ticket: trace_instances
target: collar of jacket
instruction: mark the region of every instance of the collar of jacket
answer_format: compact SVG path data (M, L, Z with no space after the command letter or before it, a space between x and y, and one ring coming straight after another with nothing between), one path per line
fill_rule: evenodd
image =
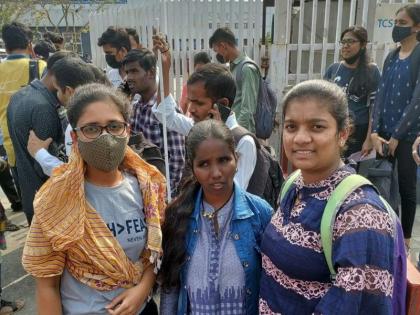
M247 56L245 52L241 52L239 56L234 60L230 63L236 66L237 65L243 61Z
M235 182L234 185L233 213L232 220L237 220L246 219L253 216L254 214L249 207L245 194L247 193L239 187ZM195 205L193 213L191 214L191 218L198 222L201 209L201 203L203 196L203 191L201 187L195 199Z
M30 59L30 56L26 54L11 54L6 57L6 60L13 60L25 58Z

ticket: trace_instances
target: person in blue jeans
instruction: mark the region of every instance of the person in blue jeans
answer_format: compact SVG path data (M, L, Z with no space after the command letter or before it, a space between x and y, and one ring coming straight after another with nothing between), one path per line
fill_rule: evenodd
M163 228L163 257L159 279L161 284L161 300L160 311L162 315L187 314L246 314L251 315L258 314L258 300L261 265L260 243L262 234L274 211L267 202L258 197L243 191L233 180L237 165L233 134L222 122L210 119L198 123L193 126L186 140L187 155L193 174L183 186L179 195L167 208L165 222Z
M370 136L371 132L370 117L371 110L380 78L380 73L377 65L369 61L369 56L366 51L366 47L368 40L367 30L360 26L351 26L343 31L340 38L340 51L343 60L329 66L325 74L324 79L333 82L343 89L347 97L352 123L352 130L346 149L344 153L344 157L348 157L352 154L361 151L362 155L368 155L373 148Z
M382 76L376 96L372 120L372 141L377 154L383 155L383 144L390 146L388 151L392 160L397 162L399 189L401 200L401 219L406 246L409 249L416 209L416 165L411 153L413 143L420 130L420 86L419 82L420 76L419 69L414 78L412 73L414 65L419 61L411 57L418 54L420 48L416 36L420 30L420 4L408 4L397 11L392 35L394 42L400 43L400 47L390 53L385 60Z

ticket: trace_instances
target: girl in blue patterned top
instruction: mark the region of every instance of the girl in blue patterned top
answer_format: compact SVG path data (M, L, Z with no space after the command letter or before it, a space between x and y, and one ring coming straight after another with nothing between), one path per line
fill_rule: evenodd
M332 259L337 275L333 282L330 277L330 272L325 259L320 237L320 223L327 200L337 185L355 171L343 163L340 157L348 136L349 118L346 95L339 87L327 81L313 80L298 84L286 95L283 105L284 124L283 133L283 146L288 159L297 168L302 171L282 200L279 208L264 232L261 247L263 267L260 292L260 314L304 315L309 314L392 314L394 232L392 219L384 207L376 191L371 186L364 186L350 194L340 208L333 224L333 236Z
M260 242L263 232L271 217L272 209L265 201L242 190L233 180L237 164L233 135L223 123L213 120L206 120L194 125L186 140L187 157L192 169L192 178L184 184L178 197L168 206L163 231L163 258L161 272L162 291L161 298L161 315L185 314L206 315L254 315L258 313L258 297L261 268Z
M409 246L416 210L416 165L412 157L411 148L416 136L420 131L420 84L418 84L420 77L419 68L416 73L412 73L415 64L419 65L418 60L414 60L413 55L419 56L420 47L416 39L416 33L420 31L420 4L411 4L403 7L397 11L393 33L393 41L401 43L400 47L389 54L385 62L383 72L375 102L372 127L372 140L377 153L383 155L382 147L384 143L389 144L389 153L394 161L398 161L398 177L401 200L402 224L407 248Z

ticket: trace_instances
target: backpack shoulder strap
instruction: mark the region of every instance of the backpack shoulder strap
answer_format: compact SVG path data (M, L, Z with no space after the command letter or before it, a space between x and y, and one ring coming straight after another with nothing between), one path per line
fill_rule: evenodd
M34 79L38 79L40 78L39 71L39 60L37 59L30 59L29 62L29 80L28 84L30 84Z
M341 68L342 63L340 62L336 63L333 65L335 68L335 72L334 69L333 67L331 70L334 71L334 73L332 77L330 79L331 82L334 82L335 78L336 78L338 73Z
M246 129L239 125L230 131L232 132L235 141L235 145L238 145L239 141L245 136L247 135L252 137L256 146L256 147L258 151L261 147L261 145L260 143L253 133L250 132Z
M296 170L288 176L288 178L284 181L281 189L280 200L281 201L289 190L291 186L300 174L301 173L300 170Z
M253 60L248 57L247 57L237 65L236 78L236 83L237 85L241 85L242 80L243 70L244 65L249 64L254 65L261 77L259 67Z
M352 193L358 188L365 185L373 186L371 182L362 176L356 174L352 174L343 179L334 190L329 198L323 213L321 221L321 242L324 254L330 273L332 280L335 279L336 273L332 260L332 246L334 222L338 211L343 203L348 197Z
M394 224L393 225L393 229L394 235L397 235L397 223L399 220L399 219L395 211L394 210L386 200L386 199L379 195L379 197L384 207L390 216Z

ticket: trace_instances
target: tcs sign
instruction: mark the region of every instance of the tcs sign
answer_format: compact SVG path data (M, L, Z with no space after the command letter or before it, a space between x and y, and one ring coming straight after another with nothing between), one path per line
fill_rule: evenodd
M395 23L394 19L388 18L380 18L376 21L377 23L377 27L380 28L393 28L393 27Z
M401 3L387 4L381 3L376 6L375 15L375 22L374 27L373 38L372 42L379 44L393 44L392 37L392 30L394 26L395 22L395 13L402 5Z

